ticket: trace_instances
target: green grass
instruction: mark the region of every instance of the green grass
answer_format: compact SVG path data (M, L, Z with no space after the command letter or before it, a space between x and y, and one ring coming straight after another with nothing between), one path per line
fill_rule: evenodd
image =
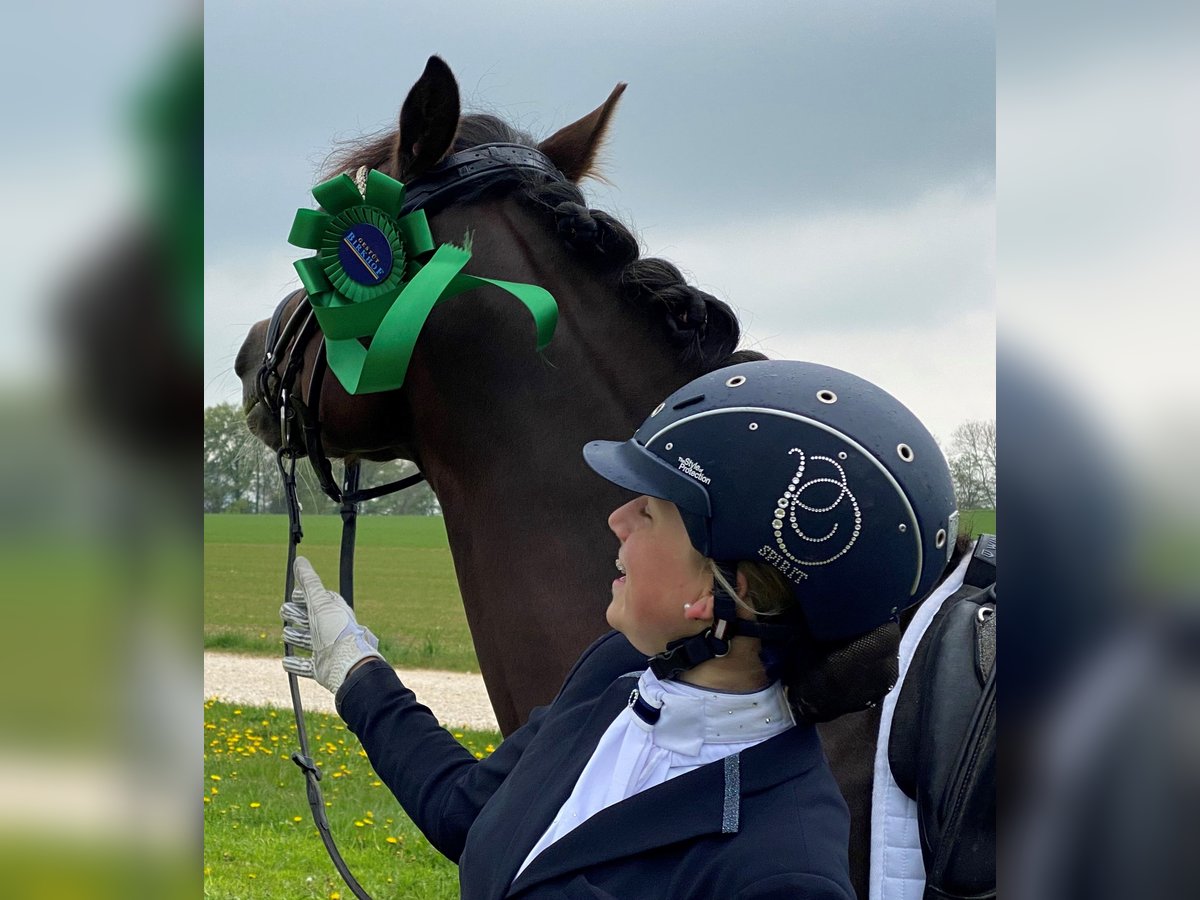
M249 900L256 898L351 898L324 850L306 803L303 776L289 758L295 747L294 723L289 712L206 701L204 708L204 897ZM316 713L306 715L310 746L323 774L321 782L333 834L349 867L370 894L379 898L458 898L458 868L434 850L375 776L357 740L335 716ZM489 755L500 740L499 733L459 731L453 734L480 759Z
M355 603L360 619L380 637L380 650L394 666L478 672L478 666L463 608L442 518L418 516L366 516L359 518L355 567ZM281 650L278 610L282 597L287 531L286 516L210 515L204 516L204 547L205 647L276 656ZM303 522L305 535L298 552L309 558L328 586L336 590L341 526L339 516L307 516Z
M982 533L996 534L996 509L978 509L961 511L959 528L960 532L973 536Z

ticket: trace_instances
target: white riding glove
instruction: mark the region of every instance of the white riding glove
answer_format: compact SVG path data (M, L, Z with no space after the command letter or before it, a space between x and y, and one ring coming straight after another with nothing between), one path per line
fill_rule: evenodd
M296 585L291 600L281 606L280 613L284 623L283 636L287 644L311 650L311 657L284 656L283 663L284 670L299 676L313 678L335 695L352 667L365 658L384 658L377 652L378 640L371 631L357 622L353 611L340 595L325 588L307 558L297 556L294 567Z

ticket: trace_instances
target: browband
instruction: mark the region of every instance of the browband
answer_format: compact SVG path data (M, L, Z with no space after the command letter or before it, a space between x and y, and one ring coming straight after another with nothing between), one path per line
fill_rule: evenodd
M401 214L429 208L432 204L449 202L480 183L505 170L521 169L542 174L551 180L564 182L568 180L549 158L536 149L512 143L489 143L458 152L447 157L439 164L408 183Z

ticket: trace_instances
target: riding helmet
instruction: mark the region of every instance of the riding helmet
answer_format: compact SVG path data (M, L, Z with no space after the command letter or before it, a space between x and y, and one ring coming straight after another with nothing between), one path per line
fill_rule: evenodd
M747 560L769 563L787 578L814 638L837 641L869 632L925 596L943 573L956 539L958 513L948 464L934 438L910 410L881 388L849 372L808 362L766 359L712 371L683 386L656 407L628 441L592 441L583 448L586 462L599 474L622 487L674 503L680 510L692 544L702 554L724 564Z

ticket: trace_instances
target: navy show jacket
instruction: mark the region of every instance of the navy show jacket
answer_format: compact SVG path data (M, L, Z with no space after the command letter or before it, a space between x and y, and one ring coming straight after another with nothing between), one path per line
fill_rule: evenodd
M449 734L382 660L369 661L354 672L336 695L339 713L360 740L375 770L436 849L459 863L461 896L470 900L509 898L695 898L854 898L848 875L849 814L812 726L802 723L745 751L695 769L603 809L539 854L514 882L516 872L570 794L603 733L627 703L647 660L621 634L614 631L596 641L577 661L552 705L535 710L526 724L507 737L490 757L479 761Z

